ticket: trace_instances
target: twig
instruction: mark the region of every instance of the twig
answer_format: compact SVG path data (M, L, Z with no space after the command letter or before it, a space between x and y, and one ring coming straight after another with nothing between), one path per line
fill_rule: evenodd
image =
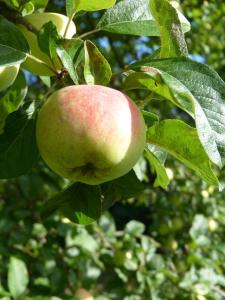
M100 31L100 29L96 29L92 30L83 34L77 37L81 39L87 36L95 33Z
M38 34L39 30L24 18L16 11L10 9L5 5L2 2L0 5L1 16L2 15L7 19L15 23L20 24L27 28L30 31L36 34Z

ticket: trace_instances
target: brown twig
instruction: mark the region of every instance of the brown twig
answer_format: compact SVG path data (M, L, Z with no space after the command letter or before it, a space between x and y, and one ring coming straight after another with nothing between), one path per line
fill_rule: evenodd
M20 13L16 11L11 9L4 4L2 2L0 5L0 11L2 16L3 16L10 21L14 22L12 23L20 24L27 28L30 31L36 34L38 33L38 29L29 22L24 18L22 17Z

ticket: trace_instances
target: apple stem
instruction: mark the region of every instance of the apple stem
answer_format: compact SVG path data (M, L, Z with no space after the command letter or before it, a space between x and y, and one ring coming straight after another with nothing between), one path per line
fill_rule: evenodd
M99 29L96 29L89 31L77 37L81 39L87 36L95 33L101 30Z
M26 54L27 56L28 57L33 60L44 66L50 70L57 76L60 74L53 68L41 60L34 56L30 54Z

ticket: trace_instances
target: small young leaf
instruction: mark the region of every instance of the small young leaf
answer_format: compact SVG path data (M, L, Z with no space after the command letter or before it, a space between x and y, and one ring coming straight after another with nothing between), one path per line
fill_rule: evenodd
M59 40L59 36L56 27L52 21L51 21L47 23L43 25L43 26L39 32L37 37L38 41L38 44L41 50L45 53L52 59L54 59L57 55L56 51L57 45L57 41Z
M151 144L156 145L162 148L193 170L204 180L209 183L214 185L218 185L218 181L215 175L212 171L209 159L202 146L199 140L196 130L183 122L179 120L166 120L159 123L148 129L147 136L147 141Z
M97 25L97 29L116 33L123 34L139 35L154 36L159 36L160 32L156 22L151 14L149 4L149 0L123 0L118 2L115 6L107 10ZM182 28L184 32L190 30L190 24L182 14L178 12L180 20L182 24Z
M28 1L30 2L27 2L20 8L22 12L22 16L25 16L33 13L35 9L34 5L33 5L32 1Z
M0 135L3 131L3 127L4 129L6 119L9 114L17 110L18 108L22 103L27 93L27 86L26 81L22 72L20 72L17 78L13 84L7 91L0 100Z
M75 84L78 84L78 78L76 73L75 70L72 58L71 57L64 48L60 45L58 45L56 49L58 55L64 67L69 74L71 78Z
M0 17L0 66L7 65L12 65L16 63L22 63L26 58L26 54L30 53L29 52L29 47L27 42L23 35L17 27L12 23L7 20L1 16Z
M111 68L108 62L95 45L90 41L86 41L84 49L85 49L85 57L84 72L84 76L87 84L92 84L107 85L109 82L111 78L112 73Z
M11 257L10 260L8 272L8 287L12 296L18 299L26 290L29 280L29 278L27 268L25 262L15 257Z
M154 147L153 149L152 145L148 144L146 148L146 157L148 160L150 164L152 171L156 173L156 175L157 175L154 183L154 187L158 187L159 186L163 188L164 189L166 189L170 181L167 175L166 170L164 166L157 156L156 156L154 152Z

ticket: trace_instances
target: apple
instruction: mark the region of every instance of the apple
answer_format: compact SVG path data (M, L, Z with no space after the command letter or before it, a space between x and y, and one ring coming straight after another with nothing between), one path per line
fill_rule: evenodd
M17 65L11 66L0 66L0 91L1 91L7 88L13 83L17 76L20 66L18 63Z
M36 13L25 16L24 19L32 25L37 29L40 30L42 26L50 21L54 23L57 28L58 34L61 36L63 36L65 32L69 18L61 14L44 12L46 13ZM58 59L53 63L49 57L44 53L43 53L39 47L36 35L32 32L28 30L24 25L18 24L18 26L24 35L28 42L31 51L31 55L37 58L57 71L61 69L62 66L59 59ZM33 73L40 76L53 76L54 74L50 69L29 57L22 65L24 68ZM76 29L75 24L71 21L65 37L69 39L76 33Z
M75 296L76 298L80 300L94 300L93 296L86 290L82 288L80 288L76 291Z
M145 130L145 124L141 113L136 105L130 98L119 91L107 87L96 85L79 85L77 86L71 86L58 90L51 95L41 109L38 116L36 133L38 146L42 157L49 167L58 174L73 181L77 181L92 185L99 184L119 177L125 174L132 169L141 155L145 146L146 137Z
M169 250L174 251L176 251L178 247L179 246L177 241L176 240L172 238L168 238L165 243L165 247Z
M219 225L217 221L212 218L211 217L208 221L208 227L210 232L214 232L218 229Z

